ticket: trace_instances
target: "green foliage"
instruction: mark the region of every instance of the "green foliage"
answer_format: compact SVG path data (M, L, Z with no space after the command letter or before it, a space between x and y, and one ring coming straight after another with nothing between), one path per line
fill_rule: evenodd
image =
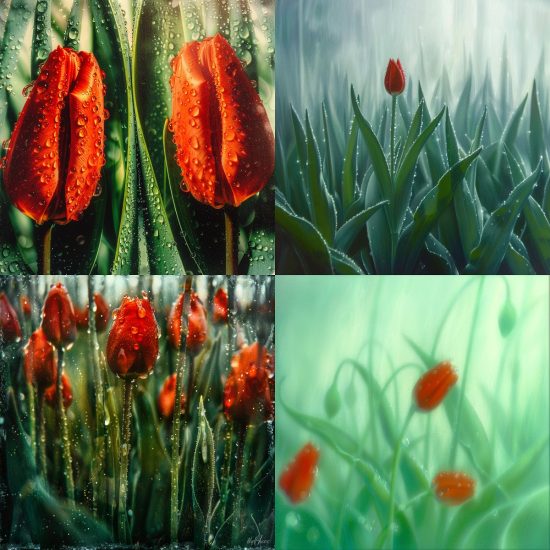
M310 228L298 238L290 220L277 221L281 233L278 269L281 273L341 273L343 261L364 273L549 273L547 242L550 232L548 204L548 171L550 167L536 83L503 124L494 113L492 105L479 105L480 95L473 92L471 68L453 115L445 106L432 118L420 83L416 96L410 83L407 93L399 96L396 125L395 173L390 166L390 130L387 123L389 98L376 108L381 123L378 129L367 119L352 86L349 133L340 126L341 115L350 109L336 98L321 105L319 125L325 148L318 148L310 114L306 114L305 130L296 111L291 112L294 134L280 132L276 178L279 192L275 200L288 214L312 225L324 241L324 247ZM384 206L368 220L357 216L382 202ZM311 251L326 247L329 253L322 256L311 257ZM343 227L348 232L353 220L353 237L342 240ZM342 166L341 179L336 176L336 166ZM523 115L529 108L529 119Z

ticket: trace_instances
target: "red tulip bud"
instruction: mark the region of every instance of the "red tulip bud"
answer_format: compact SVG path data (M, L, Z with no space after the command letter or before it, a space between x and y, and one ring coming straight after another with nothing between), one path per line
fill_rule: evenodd
M71 405L73 400L72 387L69 379L66 373L62 373L62 396L64 408L67 409ZM44 394L45 401L49 406L54 407L56 406L56 382L45 389Z
M274 414L272 393L273 367L273 358L262 345L257 342L249 346L245 346L231 358L231 369L224 388L224 411L227 419L236 422L246 425L252 424L258 421L272 419Z
M189 353L198 353L206 341L207 337L207 327L206 310L201 301L196 293L192 293L190 299L190 308L188 322L188 329L186 341L186 348ZM169 315L167 328L169 341L174 349L180 349L181 337L181 321L184 299L184 294L181 294L173 305Z
M473 497L475 490L475 480L464 473L453 471L441 472L436 475L432 482L436 496L442 503L453 506L461 504Z
M241 62L228 42L221 35L217 34L200 42L188 42L171 62L173 74L170 80L172 92L172 115L170 126L177 149L176 159L182 171L183 178L182 189L191 193L196 200L217 208L227 205L237 206L264 187L273 173L275 153L273 133L264 107L256 91L245 72Z
M158 395L158 407L161 417L165 419L171 419L174 413L176 394L176 373L174 373L167 377ZM184 412L186 399L184 393L182 393L180 404L180 410Z
M54 347L47 339L41 327L32 333L32 334L23 350L23 361L26 380L30 383L34 383L40 388L45 388L55 383L57 372L57 355Z
M2 292L0 292L0 344L4 345L21 340L20 339L22 334L20 324L16 312L9 301L6 295Z
M213 323L226 323L228 318L228 296L226 292L223 288L219 288L216 293L214 297L213 304Z
M147 377L154 367L159 353L158 335L159 329L150 303L148 299L131 298L125 295L119 308L113 312L113 323L108 337L106 354L109 366L114 373L123 378Z
M66 289L61 283L56 283L50 290L44 303L42 315L42 328L49 341L57 348L63 347L64 348L70 347L76 338L76 320L73 305L70 297Z
M414 391L414 396L419 409L425 411L430 411L439 405L452 387L458 381L458 376L449 361L443 361L425 373L419 380L415 386Z
M399 95L404 91L406 82L405 74L398 58L396 62L394 59L390 59L387 68L384 83L386 91L390 94L395 95Z
M110 309L108 304L100 293L94 293L95 313L95 325L97 333L101 333L105 331L107 327L109 319ZM89 307L86 306L82 308L75 308L76 323L79 330L88 330L89 314Z
M279 480L279 485L292 503L296 504L305 500L309 495L314 482L317 471L317 465L319 458L319 451L311 443L307 443L296 455L292 461L288 464L281 474Z
M104 90L102 73L93 54L85 52L76 52L69 48L57 47L44 63L15 126L10 142L5 162L4 185L6 192L13 205L39 224L50 221L61 225L76 220L88 206L99 182L101 168L104 163Z
M22 311L25 317L29 318L30 317L32 312L32 308L30 300L28 296L24 295L23 294L20 298L20 303Z

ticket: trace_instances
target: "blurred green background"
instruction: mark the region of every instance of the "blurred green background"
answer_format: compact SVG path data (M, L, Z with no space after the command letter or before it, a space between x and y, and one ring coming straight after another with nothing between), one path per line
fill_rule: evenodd
M276 336L278 345L276 476L308 440L321 449L318 475L309 499L295 507L277 489L277 544L279 548L363 548L390 547L377 537L385 526L373 511L373 500L365 491L370 484L360 467L366 463L375 469L375 481L389 489L390 466L395 446L391 433L399 432L411 403L412 390L422 371L442 360L452 360L460 379L446 400L465 391L455 468L474 476L478 486L474 500L453 509L446 509L432 497L430 482L439 470L450 469L455 415L442 405L429 414L415 413L404 438L402 459L416 467L413 477L397 476L396 503L406 516L395 527L395 547L420 548L450 547L509 548L543 548L548 546L549 472L549 279L545 277L279 277L276 290ZM336 384L341 407L331 419L325 409L325 396L342 359L357 359L374 382L366 385L356 369L343 366ZM435 361L424 365L415 348ZM356 461L342 454L345 445ZM405 365L403 369L390 380L393 371Z

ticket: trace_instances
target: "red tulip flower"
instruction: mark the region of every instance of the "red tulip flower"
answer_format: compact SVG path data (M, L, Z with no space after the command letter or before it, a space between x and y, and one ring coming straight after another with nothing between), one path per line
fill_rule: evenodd
M203 305L197 294L193 292L190 298L190 308L188 322L188 328L186 342L186 350L191 353L198 353L206 341L207 337L207 325L206 310ZM180 349L181 339L181 321L184 299L183 292L174 303L171 309L168 320L168 335L169 341L174 349Z
M406 82L405 74L399 59L395 60L390 58L387 68L384 81L385 88L388 93L392 95L400 95L404 91Z
M430 411L439 405L452 387L458 381L458 376L449 361L443 361L425 373L419 380L415 386L414 391L414 397L418 408L423 411Z
M71 405L73 400L72 387L69 379L66 373L62 373L62 396L64 408L67 409ZM45 389L44 394L45 402L52 407L55 407L57 402L56 393L56 382Z
M223 288L219 288L216 293L214 297L213 304L213 322L217 324L220 323L226 323L228 318L228 296L226 292Z
M167 377L158 395L158 407L161 417L168 420L172 418L174 413L176 394L176 373L174 373ZM180 404L181 411L184 411L186 401L184 393L182 393Z
M24 295L23 294L20 298L20 303L22 311L25 317L29 318L31 316L32 310L31 302L28 296Z
M76 52L69 48L57 47L43 64L13 131L5 160L4 181L5 190L13 205L39 224L50 221L61 225L77 220L90 203L98 184L101 168L105 162L104 153L104 90L102 73L94 55L86 52Z
M21 340L20 339L22 334L20 324L16 312L4 292L0 292L0 344L4 345Z
M95 325L97 333L101 333L105 331L107 327L109 319L110 309L108 304L100 293L94 293L95 313ZM87 330L89 321L89 307L85 307L81 308L75 308L76 322L78 329Z
M75 341L77 333L76 328L76 320L73 305L67 289L60 283L56 283L50 290L44 303L42 315L42 328L48 340L57 348L67 348Z
M274 171L275 150L273 133L263 104L232 47L219 33L200 42L190 42L184 45L171 63L173 73L170 80L172 92L172 114L170 126L177 149L176 159L183 176L182 189L191 193L196 200L218 209L226 205L238 206L265 186Z
M154 367L159 353L159 345L158 341L159 329L150 303L148 299L131 298L125 295L118 310L113 313L113 323L108 337L106 353L108 364L112 371L121 378L147 377Z
M41 327L32 333L32 334L23 350L23 362L25 377L28 382L36 384L40 388L45 388L54 384L57 376L57 355L54 347L47 339Z
M319 450L310 443L307 443L296 455L292 461L288 464L281 474L279 480L279 485L292 503L295 504L302 502L309 496L316 476L319 457Z
M455 471L441 472L436 475L432 482L436 496L442 503L453 506L461 504L473 497L475 490L475 480L464 473Z
M272 419L274 414L272 389L273 371L273 356L262 346L257 342L244 347L231 358L231 369L224 388L224 412L228 420L244 425L252 424L259 421Z

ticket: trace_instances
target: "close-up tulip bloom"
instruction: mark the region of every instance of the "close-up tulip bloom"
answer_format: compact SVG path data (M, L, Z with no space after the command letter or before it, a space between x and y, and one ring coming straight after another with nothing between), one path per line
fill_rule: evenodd
M72 345L76 338L77 334L75 313L71 299L67 290L61 283L57 283L50 290L44 303L42 314L42 328L49 341L57 348L66 348Z
M67 409L72 404L73 398L72 387L69 379L67 373L62 373L62 396L64 408ZM45 401L49 406L54 407L56 406L56 392L57 388L55 383L47 387L44 391L44 397Z
M174 373L165 379L158 396L158 409L161 417L167 420L172 418L174 413L176 394L176 387L177 377L176 373ZM180 404L181 411L185 410L186 399L184 394L182 393Z
M18 119L11 137L5 161L4 178L4 188L12 204L40 225L46 222L62 224L77 220L88 206L96 189L100 176L101 168L105 162L104 151L104 90L102 73L93 53L77 52L69 48L57 47L49 56L42 66Z
M390 59L387 68L384 81L384 85L387 92L392 95L399 95L405 90L406 79L404 71L399 60Z
M265 348L257 342L250 345L245 346L231 358L231 369L224 388L224 411L227 419L244 425L248 425L259 421L272 419L274 414L272 384L274 370L273 357Z
M476 482L471 477L464 473L456 471L445 471L437 474L433 479L432 484L436 497L443 503L451 506L460 505L474 496Z
M279 486L293 504L297 504L303 501L309 496L316 477L318 460L319 460L319 451L312 443L307 443L295 456L291 462L287 465L281 474L279 480Z
M113 323L109 333L106 352L107 361L110 368L115 374L122 378L130 378L145 377L149 375L154 367L159 353L159 331L152 307L148 299L132 298L125 295L119 308L113 312Z
M200 42L187 42L171 62L173 72L170 82L172 93L172 114L170 126L177 149L177 162L183 174L182 189L191 193L196 200L216 208L239 205L264 187L273 173L275 154L273 133L266 111L258 94L247 75L240 60L231 46L219 33Z
M19 341L21 337L21 327L15 310L8 299L4 292L0 292L0 344L5 345L14 342Z
M416 384L413 392L416 405L422 411L430 411L438 406L443 400L449 391L457 382L458 376L449 361L443 361L425 373Z
M38 328L31 335L28 342L23 349L23 362L25 377L28 382L36 384L40 388L45 388L50 386L55 383L57 372L57 355L54 347L46 337L42 328Z
M219 288L216 293L213 300L213 322L217 324L220 323L226 323L228 318L228 297L227 293L223 288Z
M191 353L198 353L206 341L207 337L207 325L206 310L197 294L193 292L190 298L190 306L188 321L188 328L186 342L186 350ZM175 349L179 349L181 342L181 321L184 299L183 292L174 303L171 309L168 320L168 336L171 346Z
M94 293L95 313L95 327L97 332L101 333L105 331L109 321L110 309L109 305L105 300L102 295L98 293ZM87 330L89 321L89 308L86 306L82 308L75 308L75 312L77 328L81 330Z

